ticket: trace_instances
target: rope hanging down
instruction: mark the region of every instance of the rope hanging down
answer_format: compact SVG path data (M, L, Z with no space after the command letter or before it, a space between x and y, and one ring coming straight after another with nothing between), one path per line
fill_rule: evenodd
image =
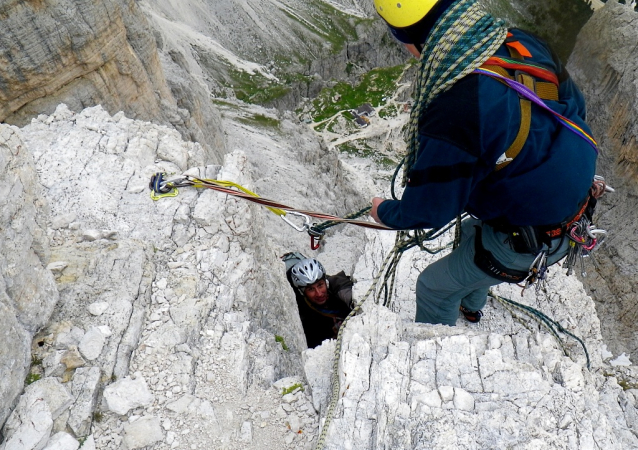
M558 334L558 332L568 335L577 341L582 347L586 357L586 365L587 369L590 369L590 359L588 350L582 339L565 329L561 324L539 311L531 307L494 294L492 290L490 290L488 295L500 302L507 309L511 312L515 309L536 320L550 332L558 342L566 356L570 356L561 337Z

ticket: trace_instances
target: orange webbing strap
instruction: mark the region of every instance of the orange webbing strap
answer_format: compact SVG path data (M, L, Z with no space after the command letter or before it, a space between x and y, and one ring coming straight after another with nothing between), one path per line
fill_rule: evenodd
M528 137L531 125L531 101L521 97L520 100L520 105L521 117L519 129L515 139L504 154L504 158L502 157L496 162L495 171L501 170L509 164L521 151ZM518 81L534 91L534 79L530 76L526 74L518 74Z
M506 38L505 43L512 58L523 60L523 57L531 58L532 56L528 49L519 41L514 40L514 34L508 31Z

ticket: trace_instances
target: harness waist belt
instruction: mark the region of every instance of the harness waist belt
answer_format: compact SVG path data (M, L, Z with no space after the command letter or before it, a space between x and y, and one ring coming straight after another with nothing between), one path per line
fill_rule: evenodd
M591 197L589 195L584 201L579 210L572 218L559 224L532 226L535 230L542 234L546 234L551 239L562 236L569 227L583 216L587 210L588 205L589 206ZM514 232L518 232L521 227L499 222L498 220L492 221L489 220L485 222L496 230L503 233L510 234Z
M510 283L517 283L521 282L527 278L530 272L526 272L508 268L506 267L497 260L490 251L484 248L482 244L482 230L480 226L475 226L476 230L475 241L475 249L474 262L478 268L488 275L499 280L500 281Z

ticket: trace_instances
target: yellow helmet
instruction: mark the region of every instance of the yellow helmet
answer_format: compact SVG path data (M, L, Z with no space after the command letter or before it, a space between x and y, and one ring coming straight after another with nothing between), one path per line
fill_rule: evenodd
M376 10L381 17L391 26L395 28L404 28L418 23L434 6L439 0L374 0Z

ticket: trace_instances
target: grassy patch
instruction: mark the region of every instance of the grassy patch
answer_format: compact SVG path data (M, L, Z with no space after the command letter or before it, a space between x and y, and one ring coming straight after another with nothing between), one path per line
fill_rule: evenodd
M405 66L400 66L374 69L363 76L358 84L354 86L345 82L338 82L331 88L324 88L312 102L310 114L315 122L319 122L332 116L341 111L354 109L365 103L369 103L376 108L385 103L385 99L393 94Z
M378 116L381 118L392 117L396 117L398 113L398 110L396 105L392 104L393 105L388 105L384 107L378 111Z
M308 6L309 15L295 15L286 10L282 10L291 20L298 23L306 30L305 32L293 30L299 39L313 47L309 34L319 36L323 42L327 42L331 44L330 52L336 54L342 50L346 41L356 41L358 37L356 30L357 26L369 26L375 21L372 19L367 19L357 18L349 15L320 0L311 0L307 2Z
M288 388L284 388L282 391L282 396L293 392L297 389L299 389L302 391L304 391L303 385L299 383L293 385Z
M352 140L336 146L336 148L339 152L359 157L367 158L373 161L378 165L387 170L395 168L398 162L389 156L383 153L379 153L376 149L370 146L363 138L359 140Z
M258 73L250 74L246 72L237 70L231 70L230 74L235 94L238 99L248 103L261 104L266 104L283 96L289 92L289 88Z
M248 125L261 127L264 128L278 128L280 124L279 120L261 114L257 114L249 117L238 117L237 120Z
M284 351L288 351L289 349L285 343L283 336L275 335L275 341L281 344L282 348Z
M41 379L43 377L39 374L35 373L29 373L26 378L25 380L25 384L28 385L29 385Z
M618 380L618 384L624 389L622 390L638 389L638 383L632 383L627 380L623 379L619 379L621 380Z

